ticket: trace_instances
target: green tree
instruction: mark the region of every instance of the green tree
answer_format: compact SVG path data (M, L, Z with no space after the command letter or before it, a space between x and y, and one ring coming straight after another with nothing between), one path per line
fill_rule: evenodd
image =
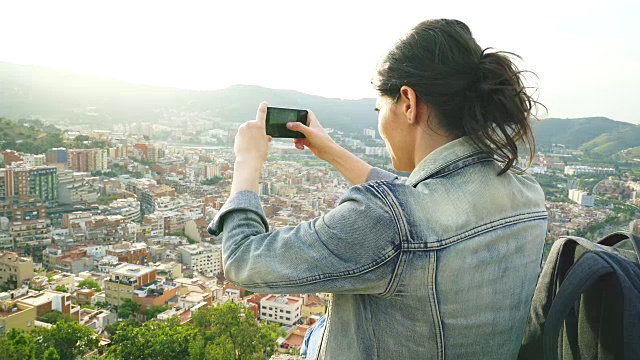
M59 285L53 290L60 292L62 292L67 293L68 291L65 285Z
M92 279L84 279L78 283L78 288L84 288L93 289L97 292L101 292L102 290L98 283L94 280Z
M78 357L88 352L95 350L99 344L100 336L93 331L88 327L75 322L58 322L49 329L42 327L35 328L32 332L37 339L36 344L36 357L43 358L45 353L51 348L54 348L61 360L74 360Z
M180 325L178 318L172 318L168 320L160 322L155 320L147 321L137 328L126 326L120 328L112 339L112 345L106 355L106 360L118 360L123 359L134 360L153 359L164 360L187 359L189 356L189 344L197 335L197 331L193 325L188 323Z
M141 326L141 322L134 318L130 318L125 320L106 325L104 329L109 335L112 338L117 334L120 329L124 330L130 328L136 328Z
M141 305L137 303L130 299L124 299L120 305L118 307L117 313L119 317L119 318L126 319L130 317L139 310Z
M157 315L169 309L169 306L159 306L155 305L145 310L145 317L147 321L150 320L154 319L158 316Z
M48 349L47 349L44 354L43 356L43 360L61 360L61 359L56 350L54 350L56 349L52 347Z
M35 360L35 355L36 349L35 338L29 333L20 329L13 329L3 336L0 336L0 352L2 359L9 360Z
M253 312L241 303L228 302L219 306L199 309L194 314L194 322L199 331L199 335L203 341L203 346L192 346L193 354L201 353L203 348L207 359L249 359L269 357L276 348L276 341L278 337L284 335L279 325L259 323L255 320Z
M104 309L109 307L109 304L106 302L101 301L97 301L96 303L95 301L95 307L98 309Z
M203 185L212 185L216 184L222 180L222 177L215 176L213 177L205 180L200 183Z
M60 311L56 310L52 310L38 317L38 320L51 324L55 324L61 321L64 322L71 322L76 321L70 315L61 313Z

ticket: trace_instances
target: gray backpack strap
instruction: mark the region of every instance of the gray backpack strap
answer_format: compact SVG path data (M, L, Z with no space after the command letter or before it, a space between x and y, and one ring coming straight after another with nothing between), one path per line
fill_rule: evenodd
M566 276L559 290L554 299L546 319L543 335L543 351L545 359L559 359L558 352L562 352L565 346L559 349L558 342L561 328L570 312L575 306L576 302L580 300L582 293L597 281L603 275L614 272L609 263L601 257L595 253L587 252L580 259ZM572 343L567 345L572 348Z
M622 241L626 240L630 240L632 244L636 254L640 262L640 237L628 232L615 232L601 239L596 243L607 246L612 247Z

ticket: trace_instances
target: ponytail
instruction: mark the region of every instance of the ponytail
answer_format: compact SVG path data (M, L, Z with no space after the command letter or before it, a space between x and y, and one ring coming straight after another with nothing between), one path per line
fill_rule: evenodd
M520 58L515 54L504 52L492 52L480 48L466 25L458 20L439 19L426 21L418 25L395 44L380 64L373 84L379 93L397 100L401 86L412 87L420 100L427 104L435 115L436 124L449 135L456 137L468 136L478 147L492 155L498 161L504 164L498 175L508 172L518 161L518 145L526 145L529 150L529 167L535 155L535 143L529 121L533 109L539 103L527 93L522 80L522 72L511 60L510 56Z

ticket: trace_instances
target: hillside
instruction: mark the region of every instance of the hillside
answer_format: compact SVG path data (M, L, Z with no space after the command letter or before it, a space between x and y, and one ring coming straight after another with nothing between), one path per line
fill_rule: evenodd
M605 134L619 132L623 132L639 127L629 123L617 121L602 117L593 117L591 118L565 119L551 118L538 121L532 123L537 144L541 146L548 146L552 144L562 144L570 148L579 148L584 144L588 143ZM593 150L596 147L592 147L587 150Z
M13 119L36 118L60 124L65 128L84 128L109 129L112 125L147 121L167 125L175 125L174 119L166 114L197 113L208 119L216 118L223 122L232 123L242 122L254 117L256 105L263 100L268 100L272 105L277 106L312 109L325 126L347 131L361 132L365 128L377 127L376 116L373 110L375 99L346 100L309 95L297 91L272 89L249 85L236 85L225 89L213 91L199 91L158 87L132 84L120 81L81 75L70 72L36 66L20 65L0 62L0 116ZM549 118L533 123L534 134L540 149L555 144L560 144L608 156L629 148L640 147L640 126L603 117L568 119Z
M70 127L80 124L101 128L107 128L117 124L147 121L162 121L164 112L204 112L225 122L240 122L254 117L257 104L265 99L275 106L308 108L313 110L326 126L346 130L352 130L375 126L374 99L346 100L308 95L296 91L270 89L257 86L239 85L216 91L198 91L131 84L121 81L87 76L60 70L41 67L0 62L0 116L16 119L23 118L34 118L57 121L65 120Z
M37 154L43 153L50 148L66 146L62 139L62 132L53 126L49 125L44 125L41 121L35 120L26 120L16 121L0 118L0 151L7 149Z

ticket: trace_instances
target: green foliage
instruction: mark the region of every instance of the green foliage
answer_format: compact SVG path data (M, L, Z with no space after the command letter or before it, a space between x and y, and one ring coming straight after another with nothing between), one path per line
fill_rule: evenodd
M213 177L205 180L200 183L203 185L214 185L218 183L224 178L221 177L215 176Z
M62 131L51 125L45 125L39 120L21 120L15 121L3 118L0 118L0 150L10 149L35 154L41 154L52 148L65 146L62 136Z
M36 345L36 357L41 359L50 348L54 348L61 360L74 360L78 357L97 348L101 337L88 327L75 322L58 322L49 329L42 327L38 327L32 330L32 334L38 339L35 343Z
M147 321L150 320L154 319L158 316L157 315L169 309L169 306L165 305L164 306L160 306L154 305L144 311L145 317Z
M107 360L136 359L188 359L193 360L216 359L268 359L277 347L276 339L285 334L278 324L261 324L256 321L252 312L242 304L229 302L215 307L203 307L193 313L194 323L180 324L176 317L166 321L150 320L141 325L129 322L133 319L106 326L105 331L112 335L112 345L106 356Z
M106 302L101 301L97 301L96 303L95 301L95 307L98 309L104 309L109 308L109 304Z
M615 133L619 131L627 131L636 127L635 125L628 123L616 121L607 118L599 117L593 118L567 119L552 118L539 121L532 124L537 144L542 147L554 144L562 144L572 149L577 149L582 145L587 143L607 133ZM590 145L587 150L593 149Z
M152 320L146 322L139 327L121 326L113 337L113 343L106 355L106 360L118 360L122 359L133 360L143 360L152 359L165 360L186 359L189 355L189 342L197 335L197 331L195 327L189 323L181 325L177 318L173 318L163 322Z
M61 359L56 350L54 350L56 349L52 347L46 350L43 357L43 360L61 360Z
M1 358L7 360L35 360L36 344L35 338L29 333L23 330L17 329L13 329L3 336L0 336L0 350Z
M194 315L194 322L199 331L199 337L197 341L192 347L193 355L200 354L204 351L206 359L262 359L266 354L267 359L277 347L276 340L282 334L279 330L280 326L276 324L258 324L254 318L252 311L240 303L228 302L220 306L199 309Z
M130 317L140 309L141 304L137 303L130 299L124 299L120 305L119 304L117 312L119 317L119 318L126 319Z
M38 320L41 321L51 324L55 324L59 322L72 322L76 320L68 314L64 314L57 310L52 310L38 317Z
M95 280L91 279L84 279L78 283L78 288L82 288L93 289L97 292L101 292L102 290L98 283Z
M65 285L59 285L53 290L60 292L62 292L67 293L68 291L68 290Z
M134 318L130 318L125 320L106 325L104 329L109 335L112 338L121 330L131 331L130 328L136 328L141 326L141 322Z

